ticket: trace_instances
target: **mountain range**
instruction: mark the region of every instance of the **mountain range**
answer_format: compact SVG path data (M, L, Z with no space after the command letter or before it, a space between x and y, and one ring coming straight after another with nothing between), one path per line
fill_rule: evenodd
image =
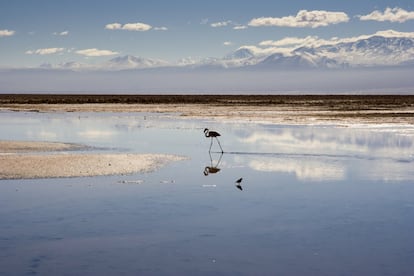
M61 69L67 69L76 71L87 70L110 71L133 70L156 68L209 69L230 69L234 68L254 70L259 69L283 70L316 69L361 68L371 67L404 66L414 66L414 36L409 33L401 33L393 31L384 31L375 34L354 39L331 41L319 44L294 47L290 49L274 47L267 47L243 46L221 58L208 58L195 60L190 58L173 63L158 59L153 59L128 55L116 57L100 64L94 65L70 62L53 66L45 63L41 67L50 69L54 68ZM410 34L405 37L400 34Z

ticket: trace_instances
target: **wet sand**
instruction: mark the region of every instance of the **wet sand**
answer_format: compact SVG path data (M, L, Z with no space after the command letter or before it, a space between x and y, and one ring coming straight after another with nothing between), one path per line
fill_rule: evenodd
M185 157L162 154L120 154L116 153L108 154L80 153L66 152L85 148L81 145L60 143L11 141L0 141L0 179L46 178L61 177L78 177L108 175L139 173L151 172L171 162L185 159Z

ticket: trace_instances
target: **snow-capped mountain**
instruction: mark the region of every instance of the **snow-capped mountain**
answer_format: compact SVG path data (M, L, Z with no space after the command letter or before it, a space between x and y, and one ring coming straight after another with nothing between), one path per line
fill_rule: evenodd
M57 66L61 69L67 69L76 71L79 70L83 70L93 68L92 65L80 63L78 62L65 62L67 63L62 63Z
M327 68L337 68L341 67L336 60L325 57L319 57L308 53L289 55L285 55L280 53L276 53L267 57L262 61L255 65L258 67L269 69L298 69Z
M334 43L313 47L300 47L293 50L289 53L276 53L269 56L265 59L256 65L262 66L281 68L333 68L356 67L385 66L394 66L412 64L414 60L414 37L387 37L378 35L374 35L369 37L358 39L354 41Z
M104 64L102 69L111 70L116 70L137 69L151 68L160 67L165 67L169 65L168 62L158 59L145 58L132 56L133 55L127 55L125 56L121 56L114 58L110 60Z
M203 59L201 59L196 63L191 65L192 68L203 69L215 69L220 68L224 69L245 67L257 64L263 57L256 56L250 49L246 48L240 48L235 51L230 53L222 58L216 58L212 57Z
M344 41L332 42L317 46L301 46L293 49L287 52L286 49L272 48L263 48L255 53L247 47L239 49L223 58L228 66L230 64L235 67L246 66L254 66L259 68L278 69L295 69L328 68L360 67L383 66L391 66L408 65L414 63L414 37L402 37L399 32L394 36L377 35L368 36L348 41Z
M234 52L229 54L224 57L225 60L245 59L248 59L256 57L252 50L243 47L238 49Z
M319 56L324 56L335 60L340 63L346 63L353 67L358 66L371 66L375 65L388 66L392 66L399 65L410 60L414 60L414 38L389 37L377 36L373 36L366 39L361 39L354 42L339 43L335 45L326 45L315 48L315 53ZM296 49L295 53L303 53L308 52L306 49Z
M158 59L145 58L132 56L133 55L127 55L125 56L119 56L102 63L92 64L76 62L73 61L62 63L55 65L47 63L41 65L40 68L47 69L56 69L76 71L116 71L136 69L143 69L152 68L167 67L171 65L168 62Z
M372 35L366 35L354 38L335 39L327 40L310 37L312 43L284 46L280 46L280 40L275 43L263 43L258 46L243 46L221 58L212 57L208 58L185 58L172 63L159 59L136 57L131 55L119 56L102 63L91 64L75 62L68 62L55 65L47 63L41 65L40 68L47 69L60 69L76 71L107 71L138 70L156 68L170 68L190 70L205 70L238 69L245 68L251 70L260 69L271 70L322 69L371 67L378 66L382 67L391 66L414 66L414 33L405 33L390 30L378 32Z

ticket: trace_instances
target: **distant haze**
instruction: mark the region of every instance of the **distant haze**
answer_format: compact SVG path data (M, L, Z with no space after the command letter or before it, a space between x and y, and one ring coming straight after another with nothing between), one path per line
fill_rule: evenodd
M309 93L314 94L357 93L368 94L414 94L414 76L412 68L362 69L310 70L287 71L279 70L264 71L228 70L223 69L210 71L198 70L136 70L113 72L80 72L56 70L8 70L0 73L0 93L67 93L142 94L194 94L234 94L238 93L245 94L304 94Z

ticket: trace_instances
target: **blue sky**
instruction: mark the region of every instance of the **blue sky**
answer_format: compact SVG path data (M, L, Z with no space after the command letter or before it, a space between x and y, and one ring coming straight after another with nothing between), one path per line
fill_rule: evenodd
M328 39L334 37L352 37L390 29L402 32L414 32L414 4L413 0L395 1L373 1L369 0L331 1L316 0L312 1L259 1L136 1L85 1L15 0L11 1L1 0L0 5L0 67L36 67L43 63L55 64L71 61L98 63L116 56L130 55L152 58L160 58L171 62L188 57L200 58L211 57L221 57L244 45L257 45L264 40L279 40L286 37L305 37L310 35ZM277 25L273 21L286 21L289 17L294 18L300 10L317 11L331 15L335 18L323 26L308 25L302 26ZM398 21L392 20L385 15L386 8L393 8L395 13L402 12L408 16ZM383 16L385 21L380 21L371 14L375 11ZM266 26L264 18L273 18L271 26ZM371 20L361 20L364 16L371 15Z

